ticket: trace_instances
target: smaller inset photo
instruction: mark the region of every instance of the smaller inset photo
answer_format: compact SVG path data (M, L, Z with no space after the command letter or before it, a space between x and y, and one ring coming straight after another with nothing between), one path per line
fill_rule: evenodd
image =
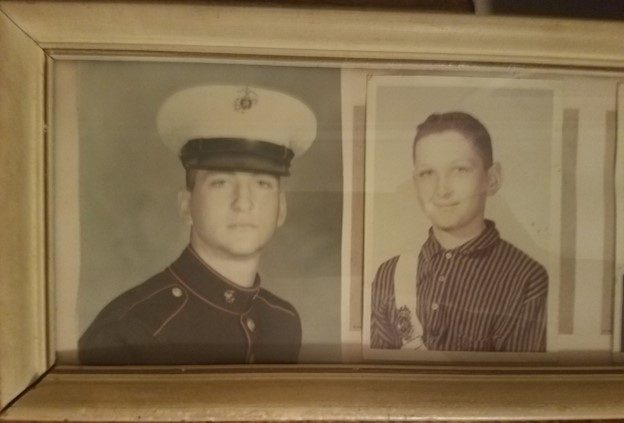
M561 259L561 112L555 82L498 78L418 76L373 76L368 80L365 177L363 356L367 359L414 361L468 361L546 359L544 352L557 351L558 300Z

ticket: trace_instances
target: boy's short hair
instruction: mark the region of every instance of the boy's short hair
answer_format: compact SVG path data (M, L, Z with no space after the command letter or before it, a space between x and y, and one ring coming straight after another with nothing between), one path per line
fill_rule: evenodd
M426 120L417 126L417 131L413 143L412 158L415 159L415 155L416 145L419 140L426 136L447 131L457 131L471 141L477 152L482 159L486 169L492 165L493 161L493 155L490 135L484 125L478 120L469 114L462 112L448 112L446 113L435 113L428 116Z

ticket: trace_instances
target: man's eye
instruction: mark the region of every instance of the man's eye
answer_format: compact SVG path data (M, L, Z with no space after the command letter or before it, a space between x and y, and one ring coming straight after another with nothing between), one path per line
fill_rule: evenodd
M226 182L224 179L214 179L209 182L209 186L213 188L219 188L225 186Z
M259 179L258 181L257 179L257 184L262 188L268 189L272 189L275 185L273 181L263 179Z
M457 166L454 168L455 172L462 174L470 172L470 168L466 166Z
M433 171L431 170L423 170L419 172L418 173L418 177L423 178L427 178L432 176L433 175Z

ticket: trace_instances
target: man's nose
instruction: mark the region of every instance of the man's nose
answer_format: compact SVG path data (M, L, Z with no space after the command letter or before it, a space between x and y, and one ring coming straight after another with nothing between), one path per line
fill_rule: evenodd
M232 205L235 210L242 211L246 211L251 209L253 205L251 188L249 182L239 180L235 185L233 202Z

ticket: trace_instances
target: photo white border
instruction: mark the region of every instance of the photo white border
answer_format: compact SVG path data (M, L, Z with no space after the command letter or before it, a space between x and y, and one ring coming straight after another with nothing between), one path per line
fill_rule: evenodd
M615 227L616 234L615 271L615 287L614 292L615 300L613 322L613 344L614 360L620 362L624 362L624 354L622 340L624 328L622 324L624 309L624 82L620 82L617 87L616 108L616 146L615 189L616 210Z
M560 85L556 80L532 79L517 79L494 73L491 78L452 75L444 76L415 76L397 75L371 76L368 82L367 94L366 151L374 151L376 116L376 97L377 89L382 86L412 86L443 87L456 86L494 89L498 87L509 89L540 89L553 91L553 113L551 147L550 181L549 258L546 266L549 276L549 283L547 333L547 353L472 352L395 350L371 349L370 341L371 285L375 275L377 265L371 258L371 247L374 243L373 228L374 203L369 195L365 195L365 210L364 231L365 235L364 256L363 320L362 341L363 357L370 360L397 361L456 361L501 362L551 362L557 360L552 353L557 351L557 342L559 299L558 295L560 278L561 225L559 222L561 214L562 170L562 114L560 96ZM366 194L374 184L374 157L367 153L365 162Z

